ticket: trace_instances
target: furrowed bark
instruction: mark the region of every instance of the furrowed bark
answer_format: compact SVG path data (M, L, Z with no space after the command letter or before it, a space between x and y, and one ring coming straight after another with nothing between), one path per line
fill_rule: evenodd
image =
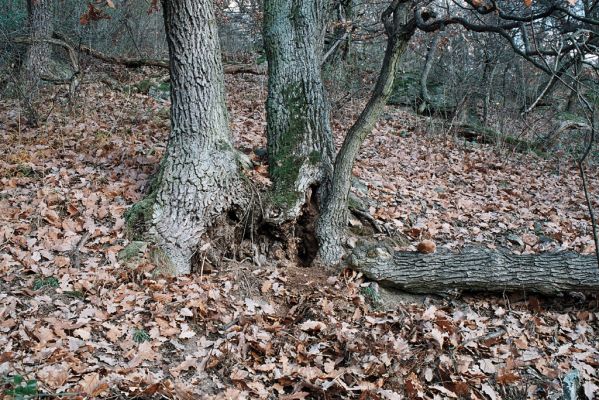
M269 171L273 179L272 209L266 217L275 220L291 220L298 217L305 202L307 189L331 177L333 154L333 146L328 105L321 76L321 67L326 16L326 0L305 1L297 0L266 0L264 4L264 37L269 70L267 107L267 127Z
M51 55L51 46L43 40L51 38L53 27L53 7L52 0L27 0L28 16L28 21L30 32L31 43L28 49L25 57L24 70L25 77L29 84L33 86L39 85L42 75L47 74Z
M383 20L385 24L388 37L387 46L380 74L370 99L358 119L350 129L336 158L330 192L324 200L323 208L316 225L316 233L319 243L317 263L326 266L333 266L339 263L344 254L343 245L348 214L348 197L351 185L352 168L360 147L365 138L373 129L391 93L398 62L415 30L415 23L410 17L413 13L413 6L406 2L394 1L383 15Z
M27 0L29 34L31 43L27 50L22 68L21 77L21 92L22 102L28 114L28 118L33 125L37 124L37 116L33 102L37 95L42 80L42 76L48 74L51 57L51 46L44 40L50 38L53 30L53 4L52 0Z
M190 260L208 226L220 215L234 205L245 203L245 195L235 151L231 146L225 101L223 72L215 16L212 2L208 0L163 0L163 7L170 58L171 86L171 132L166 152L156 179L156 189L149 197L152 201L150 234L164 253L167 262L165 267L175 274L190 273Z
M599 272L596 256L571 253L553 253L518 255L480 248L470 248L459 254L447 253L422 254L418 253L394 252L383 246L372 245L356 246L348 260L350 268L362 272L365 276L382 284L415 293L446 293L453 290L462 291L504 292L521 291L549 294L572 291L599 291Z

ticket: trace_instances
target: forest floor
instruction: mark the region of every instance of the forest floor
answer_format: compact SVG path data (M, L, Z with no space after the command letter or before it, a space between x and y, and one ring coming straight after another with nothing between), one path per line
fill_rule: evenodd
M63 91L45 93L40 114L44 120L37 129L24 126L16 101L0 100L0 377L5 395L34 393L72 398L255 398L490 399L559 398L566 374L578 370L588 400L599 392L599 305L597 298L573 294L551 299L520 293L499 296L467 295L457 299L432 296L399 296L387 291L376 292L360 275L348 270L333 276L264 254L257 258L229 259L210 272L175 278L155 276L151 262L119 262L119 252L129 243L124 230L124 211L143 196L144 189L164 150L169 128L168 102L145 94L114 91L101 83L84 85L72 111L67 107ZM506 248L519 253L563 250L593 253L592 234L576 165L572 161L517 153L427 132L427 121L405 110L391 107L366 141L355 169L357 195L367 198L369 211L388 230L405 238L397 247L410 251L425 237L448 249L458 249L467 244ZM253 150L265 147L265 77L227 77L228 103L235 144L257 164L247 175L262 185L269 183L265 166ZM358 113L360 104L350 102L333 114L337 142ZM598 170L589 171L590 190L599 190Z

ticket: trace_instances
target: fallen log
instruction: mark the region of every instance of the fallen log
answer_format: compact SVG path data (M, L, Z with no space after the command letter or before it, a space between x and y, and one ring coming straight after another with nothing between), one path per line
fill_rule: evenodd
M100 52L88 46L81 45L78 48L81 52L106 63L120 65L130 68L136 68L144 66L157 67L167 69L169 68L168 60L138 58L120 57L108 55ZM226 74L243 74L264 75L267 69L248 64L225 64L223 67Z
M72 47L76 47L78 51L109 64L121 65L130 68L136 68L145 66L152 67L157 67L165 69L169 69L169 61L160 59L133 58L129 57L114 56L103 53L89 46L79 44L78 46L72 45ZM223 66L225 74L245 74L262 75L266 74L266 68L248 64L226 64ZM70 40L66 36L58 32L54 32L54 36L64 42L69 44Z
M457 135L469 141L475 141L479 143L490 144L502 144L518 152L527 152L531 150L541 150L541 144L531 142L512 136L502 134L489 128L467 123L454 126L453 128Z
M517 255L501 251L493 251L483 248L468 248L460 253L441 253L425 254L410 252L396 252L381 244L356 246L347 260L350 268L362 272L365 276L382 284L413 293L445 293L455 291L511 292L516 291L536 292L548 295L563 292L582 292L599 291L599 268L595 255L582 255L568 252Z

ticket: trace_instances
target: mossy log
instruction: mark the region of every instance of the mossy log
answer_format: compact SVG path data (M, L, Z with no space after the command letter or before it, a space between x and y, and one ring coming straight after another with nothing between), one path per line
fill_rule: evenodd
M541 144L527 141L513 136L506 135L489 128L468 123L465 123L454 127L455 132L460 136L470 141L475 141L479 143L490 144L504 144L518 152L525 152L533 150L542 150Z
M460 253L441 253L425 254L409 252L394 252L384 245L358 245L352 252L348 260L350 268L362 272L365 276L382 284L413 293L444 293L454 291L508 292L519 291L553 294L573 291L582 292L599 291L599 270L596 257L567 252L518 255L500 251L493 251L483 248L469 248Z

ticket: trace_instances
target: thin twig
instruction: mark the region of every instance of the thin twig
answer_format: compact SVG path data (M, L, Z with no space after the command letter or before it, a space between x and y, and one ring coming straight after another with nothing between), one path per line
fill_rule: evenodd
M70 258L71 258L72 263L75 268L79 268L80 266L80 251L90 237L91 236L91 232L90 231L86 231L82 236L81 238L75 247L71 252Z

